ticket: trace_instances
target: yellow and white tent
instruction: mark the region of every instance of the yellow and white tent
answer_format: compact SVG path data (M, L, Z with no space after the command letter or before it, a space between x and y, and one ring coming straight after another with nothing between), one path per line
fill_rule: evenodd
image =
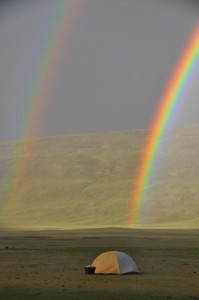
M95 274L122 274L139 273L139 271L136 264L132 258L126 254L122 252L116 251L111 251L103 253L96 257L92 264L93 267L95 267Z

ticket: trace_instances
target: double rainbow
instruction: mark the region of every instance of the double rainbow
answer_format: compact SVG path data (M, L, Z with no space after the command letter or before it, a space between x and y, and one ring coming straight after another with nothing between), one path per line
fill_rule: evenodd
M197 26L192 35L190 40L177 65L169 82L168 86L163 94L160 104L155 114L155 117L151 127L150 133L147 140L138 170L132 198L130 211L131 213L129 222L135 226L138 222L142 214L142 208L146 201L147 196L155 167L155 163L162 143L164 133L166 129L171 122L176 112L182 104L183 100L192 80L199 68L199 26Z

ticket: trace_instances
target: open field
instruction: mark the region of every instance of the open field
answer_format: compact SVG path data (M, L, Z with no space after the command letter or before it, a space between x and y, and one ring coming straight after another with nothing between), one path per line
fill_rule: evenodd
M0 143L0 227L25 229L64 229L121 226L133 226L129 223L129 216L132 198L132 193L136 179L136 173L149 130L134 130L130 131L107 133L72 135L44 138L35 140ZM199 161L198 157L199 149L199 126L192 126L183 128L168 130L164 133L163 142L164 148L160 151L155 170L154 179L151 183L147 194L148 198L144 206L141 223L171 228L199 228L199 207L198 203L199 195Z
M137 230L114 228L101 229L63 231L13 232L0 232L0 300L19 300L40 299L44 300L55 299L87 299L112 299L116 300L127 299L195 299L199 299L199 230ZM84 266L92 262L95 257L103 251L116 250L125 252L134 258L141 272L139 275L84 275Z

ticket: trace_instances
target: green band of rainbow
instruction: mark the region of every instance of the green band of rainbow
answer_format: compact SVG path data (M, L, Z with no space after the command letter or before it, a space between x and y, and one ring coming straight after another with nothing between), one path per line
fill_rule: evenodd
M154 119L146 144L137 173L136 181L133 193L133 199L131 200L130 217L130 224L137 224L142 213L143 206L146 200L147 194L154 169L156 159L160 149L162 142L164 132L170 123L175 113L179 108L182 103L189 85L199 66L199 26L197 26L193 33L189 42L175 69L168 86L164 93Z

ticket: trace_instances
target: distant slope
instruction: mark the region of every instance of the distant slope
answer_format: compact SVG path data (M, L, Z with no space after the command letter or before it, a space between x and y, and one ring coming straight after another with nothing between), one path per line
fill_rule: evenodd
M149 130L136 130L134 131L98 134L72 135L40 139L29 142L30 153L23 154L13 150L21 147L23 142L0 143L0 185L1 189L0 198L0 227L31 228L68 228L114 226L127 226L130 201L137 168L142 150ZM194 126L172 130L168 130L165 136L165 144L160 156L156 177L150 188L150 199L145 206L143 223L169 227L176 226L192 226L199 227L199 126ZM30 155L28 164L24 165L26 178L18 178L15 188L11 190L9 183L17 178L6 178L9 168L14 166L20 155Z

